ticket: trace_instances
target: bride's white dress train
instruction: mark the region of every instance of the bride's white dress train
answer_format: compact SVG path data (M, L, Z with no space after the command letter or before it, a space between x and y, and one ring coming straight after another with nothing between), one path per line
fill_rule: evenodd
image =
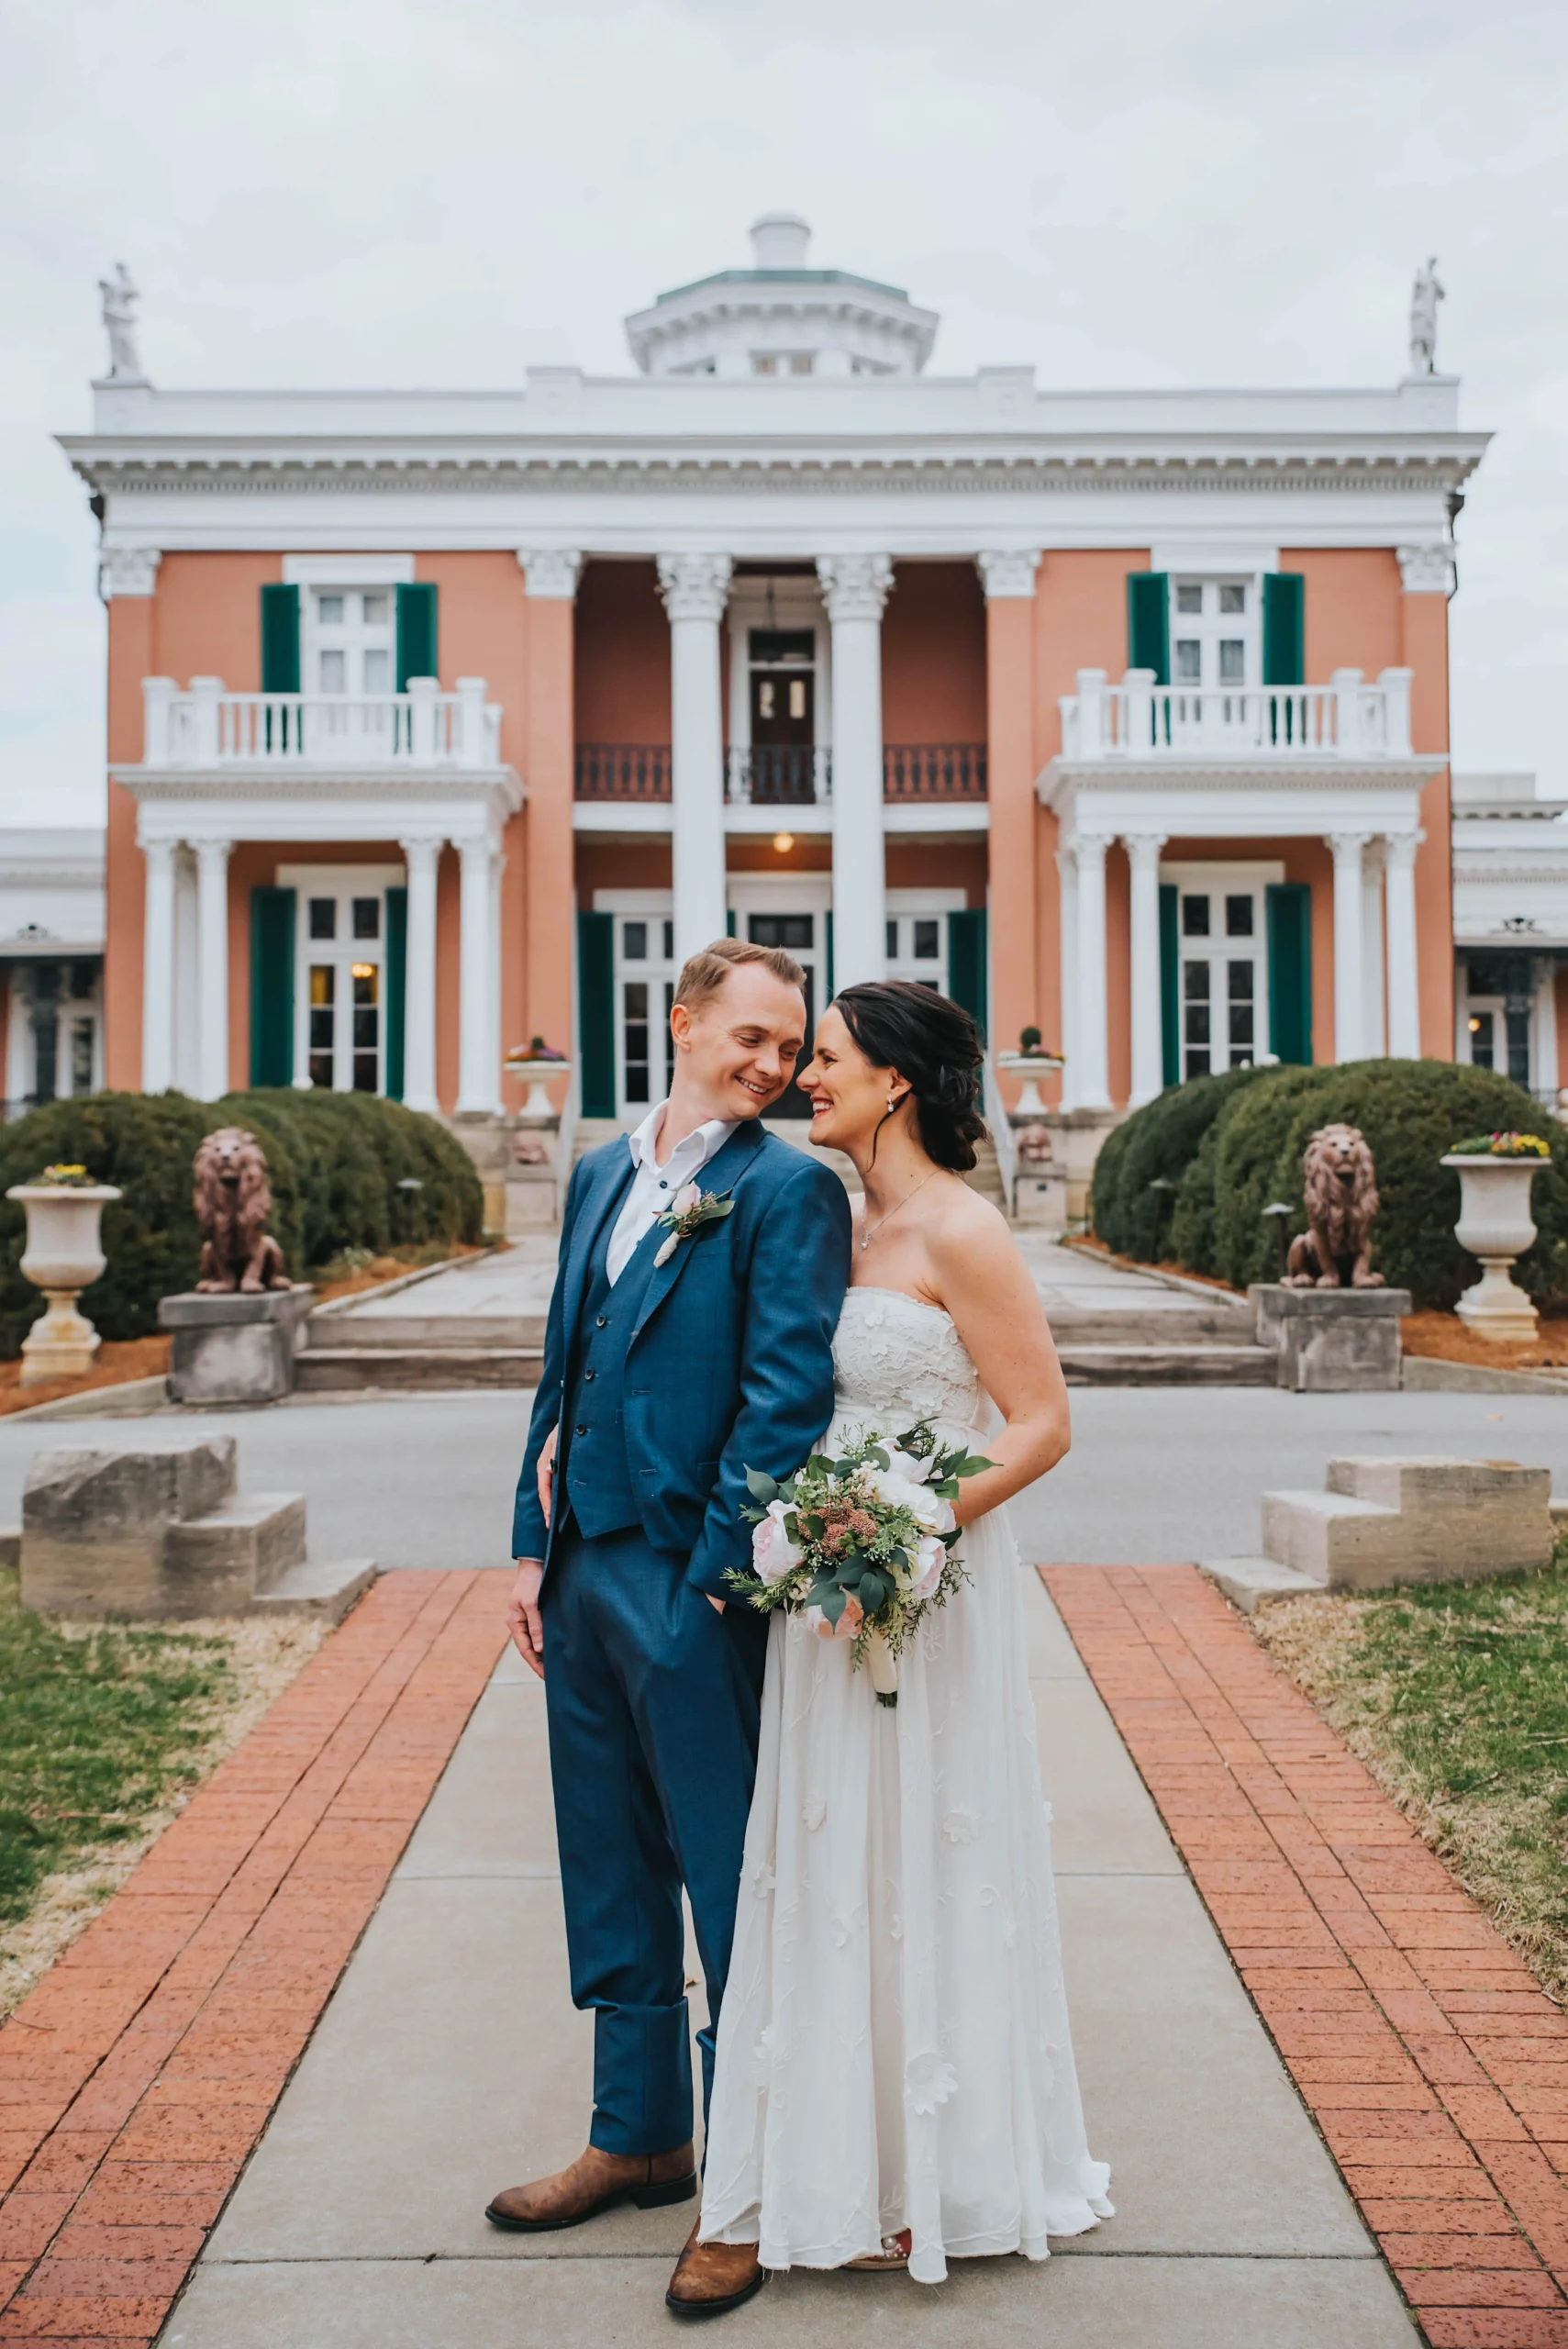
M706 2240L757 2241L764 2266L830 2268L879 2250L884 2234L911 2230L910 2273L922 2283L943 2280L947 2258L1012 2253L1045 2259L1049 2235L1076 2235L1109 2215L1108 2168L1088 2155L1062 1980L1046 1806L1040 1793L1017 1549L1003 1509L967 1527L960 1554L972 1579L904 1653L897 1708L878 1705L864 1670L852 1674L848 1642L825 1641L799 1620L774 1615L770 1631L760 1752L709 2119L701 2232ZM896 1291L851 1289L837 1334L837 1433L859 1426L896 1433L922 1419L980 1451L994 1421L972 1362L949 1315Z

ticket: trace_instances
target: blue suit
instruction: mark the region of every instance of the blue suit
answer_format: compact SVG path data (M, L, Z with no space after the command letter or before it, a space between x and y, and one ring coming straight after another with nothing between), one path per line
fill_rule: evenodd
M706 1984L710 2024L702 2033L705 2105L730 1945L756 1753L766 1626L742 1605L717 1614L707 1596L734 1598L725 1575L749 1560L747 1467L783 1476L805 1459L833 1412L831 1343L850 1272L851 1221L843 1186L827 1166L748 1123L739 1126L696 1179L704 1194L731 1194L732 1212L681 1241L662 1267L652 1262L667 1234L656 1227L610 1288L605 1251L634 1173L628 1142L618 1139L580 1163L569 1189L541 1375L516 1499L513 1554L543 1558L547 1708L573 2001L595 2011L594 2144L621 2154L664 2151L688 2140L694 2120L680 1892L686 1887ZM559 1425L553 1523L545 1528L535 1470L545 1438Z

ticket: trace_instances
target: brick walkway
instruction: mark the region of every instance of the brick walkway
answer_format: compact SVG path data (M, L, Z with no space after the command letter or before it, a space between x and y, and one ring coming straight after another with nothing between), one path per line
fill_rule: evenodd
M503 1644L504 1578L479 1573L403 1572L384 1576L252 1732L201 1789L104 1910L0 2032L0 2343L72 2349L134 2349L153 2340L263 2127L478 1699Z
M1040 1569L1298 2087L1434 2349L1568 2349L1568 2021L1334 1733L1258 1646L1243 1621L1193 1567Z

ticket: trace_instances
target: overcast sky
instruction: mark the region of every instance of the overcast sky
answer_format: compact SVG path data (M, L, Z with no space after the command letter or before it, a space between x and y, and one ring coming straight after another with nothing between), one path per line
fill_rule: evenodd
M97 821L102 805L103 614L95 592L95 526L51 433L88 423L87 379L104 366L95 280L123 256L142 291L143 362L160 384L506 384L538 359L629 370L619 319L661 289L750 259L744 230L761 209L798 208L815 227L814 261L893 281L942 315L934 368L1032 362L1043 384L1392 384L1403 371L1409 284L1417 262L1436 252L1446 286L1439 363L1463 375L1463 421L1498 433L1459 522L1461 592L1452 607L1455 763L1533 770L1568 794L1568 7L1526 0L0 0L0 823Z

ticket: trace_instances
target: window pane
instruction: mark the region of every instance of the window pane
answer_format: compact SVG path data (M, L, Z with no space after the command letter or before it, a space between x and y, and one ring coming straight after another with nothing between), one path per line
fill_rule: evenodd
M1251 894L1241 895L1228 895L1226 898L1226 935L1232 937L1251 937L1254 930L1254 901Z
M364 594L362 607L364 622L368 625L378 626L385 625L388 618L388 597L385 592Z
M914 943L913 952L915 959L939 959L940 951L940 927L939 919L917 919L914 924Z
M648 948L648 924L643 921L628 921L623 926L623 960L640 961L647 959Z
M1202 681L1201 642L1196 640L1178 640L1175 646L1177 683L1198 684Z
M1188 1002L1200 1001L1207 1002L1210 995L1210 965L1206 962L1188 961L1184 966L1184 996Z
M1471 1054L1473 1064L1488 1069L1495 1067L1495 1015L1489 1011L1471 1016L1472 1041Z
M391 689L390 653L385 650L368 649L363 653L363 690L366 695L384 694Z
M377 896L366 897L355 897L352 901L352 934L355 939L377 940L381 933L381 899Z
M649 1016L649 994L647 983L643 981L628 982L623 985L623 1008L625 1019L646 1021Z
M1249 1057L1253 1044L1253 1007L1250 1002L1245 1004L1231 1004L1229 1015L1229 1034L1231 1046L1244 1048Z
M1188 937L1206 937L1209 935L1210 926L1209 900L1207 895L1184 895L1182 901L1182 921L1183 934Z
M309 974L308 999L312 1008L330 1008L335 1000L335 965L310 965Z
M1210 1039L1210 1012L1207 1003L1189 1003L1184 1009L1184 1029L1186 1041L1190 1043L1207 1044Z
M1188 1078L1210 1074L1210 1055L1207 1050L1187 1052L1185 1058L1185 1072Z
M346 655L342 650L323 650L319 655L319 690L325 694L340 694L345 690Z
M1200 584L1179 584L1176 592L1176 607L1179 614L1200 614L1203 607L1203 591Z
M1243 1001L1251 1003L1254 996L1254 966L1251 960L1230 962L1228 970L1228 998L1233 1004Z
M309 901L309 937L318 940L333 940L336 934L337 900L331 898L313 897Z
M356 1007L375 1006L379 1000L379 972L376 965L361 964L353 965L352 979L352 1001Z
M344 617L344 596L340 594L321 594L317 599L317 613L319 622L323 625L340 625Z
M806 716L806 684L804 679L795 678L788 681L788 714L791 719L803 719Z
M791 951L810 950L814 943L814 917L810 915L753 916L748 919L749 940L752 943Z
M367 1052L374 1054L379 1043L379 1011L373 1006L368 1008L356 1008L353 1017L353 1043L357 1053Z
M1512 1082L1527 1088L1529 1085L1529 1013L1507 1010L1505 1014L1507 1056L1507 1074Z
M664 961L671 961L673 957L673 921L667 920L662 924L662 953Z
M898 923L896 918L887 918L885 925L885 954L888 961L897 961L899 950L898 934Z
M311 1085L331 1090L334 1081L333 1064L331 1053L313 1051L307 1058Z
M791 355L790 365L792 373L798 375L807 375L812 373L814 354L807 352L798 352Z
M1243 584L1220 584L1218 592L1218 608L1222 615L1242 614L1246 607L1246 589Z
M374 1095L378 1088L378 1055L373 1052L356 1052L353 1061L353 1090Z
M772 679L759 680L758 697L759 716L765 719L772 719L775 714L775 685Z
M773 375L777 371L777 360L775 354L766 353L757 353L752 355L754 371L758 375Z
M79 1019L72 1021L71 1038L71 1084L72 1094L85 1094L93 1091L94 1023L90 1019Z
M1241 685L1245 680L1245 643L1240 640L1221 640L1219 646L1219 680L1222 685Z

